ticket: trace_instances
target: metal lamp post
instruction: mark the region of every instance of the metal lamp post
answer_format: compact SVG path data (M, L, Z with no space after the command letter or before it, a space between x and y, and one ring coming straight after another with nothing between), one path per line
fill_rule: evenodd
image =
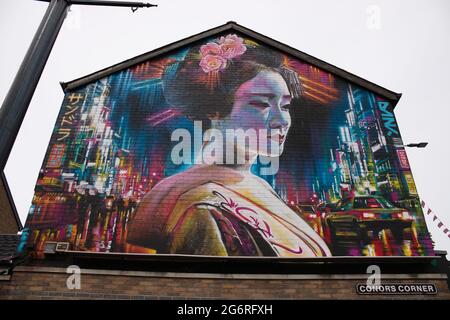
M134 12L137 8L158 6L149 3L131 2L76 0L37 0L40 1L49 2L48 7L29 48L24 58L17 74L8 92L0 110L0 172L3 172L5 166L33 95L49 56L67 13L68 8L73 4L78 5L110 6L131 7Z
M402 147L408 147L425 148L428 144L428 142L421 142L419 143L411 143L406 145L402 145Z

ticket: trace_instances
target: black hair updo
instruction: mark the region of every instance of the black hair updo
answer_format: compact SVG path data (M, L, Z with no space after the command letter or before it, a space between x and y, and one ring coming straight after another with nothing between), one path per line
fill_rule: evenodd
M195 45L189 50L184 59L167 66L163 79L164 94L168 103L179 110L188 117L194 120L208 121L213 118L223 118L231 113L233 105L235 92L242 84L253 78L262 71L271 71L278 72L285 80L293 98L298 98L301 92L299 80L297 73L283 65L285 56L277 51L248 40L244 40L245 52L231 59L227 59L225 68L206 73L200 65L202 57L200 53L203 43Z

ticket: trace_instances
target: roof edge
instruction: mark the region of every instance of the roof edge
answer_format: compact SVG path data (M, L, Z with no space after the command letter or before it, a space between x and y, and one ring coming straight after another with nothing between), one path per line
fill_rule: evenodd
M14 218L15 218L18 229L20 232L23 228L23 226L21 221L13 198L4 172L1 172L1 177L0 177L4 186L9 203L14 214Z
M232 29L236 22L228 22L228 23L196 34L155 49L131 58L87 75L68 82L59 82L64 92L71 90L83 85L99 79L121 70L125 69L133 65L135 65L162 54L164 54L182 47L186 45L210 36Z
M368 90L372 91L392 101L394 109L402 94L385 88L347 71L280 42L240 25L233 21L230 21L225 24L199 33L145 53L116 64L72 81L60 83L62 88L65 93L78 87L86 84L145 61L159 55L164 54L205 38L230 30L234 30L257 40L267 45L320 68Z

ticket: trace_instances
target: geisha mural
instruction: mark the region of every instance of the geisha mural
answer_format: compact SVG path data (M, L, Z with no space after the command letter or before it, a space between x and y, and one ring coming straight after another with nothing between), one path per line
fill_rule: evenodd
M39 255L47 241L69 242L72 250L107 252L216 256L320 257L337 256L432 255L433 251L402 141L392 111L391 101L343 79L244 35L224 32L128 68L67 92L41 169L27 223L27 240Z

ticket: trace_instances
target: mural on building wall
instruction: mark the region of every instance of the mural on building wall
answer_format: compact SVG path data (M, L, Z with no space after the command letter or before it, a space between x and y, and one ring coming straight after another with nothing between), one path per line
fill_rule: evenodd
M35 252L41 253L47 241L69 242L72 250L160 254L187 254L192 255L310 257L335 256L414 256L433 254L432 243L427 230L409 164L390 101L313 66L240 35L225 34L153 59L66 93L37 183L23 239L34 246Z

